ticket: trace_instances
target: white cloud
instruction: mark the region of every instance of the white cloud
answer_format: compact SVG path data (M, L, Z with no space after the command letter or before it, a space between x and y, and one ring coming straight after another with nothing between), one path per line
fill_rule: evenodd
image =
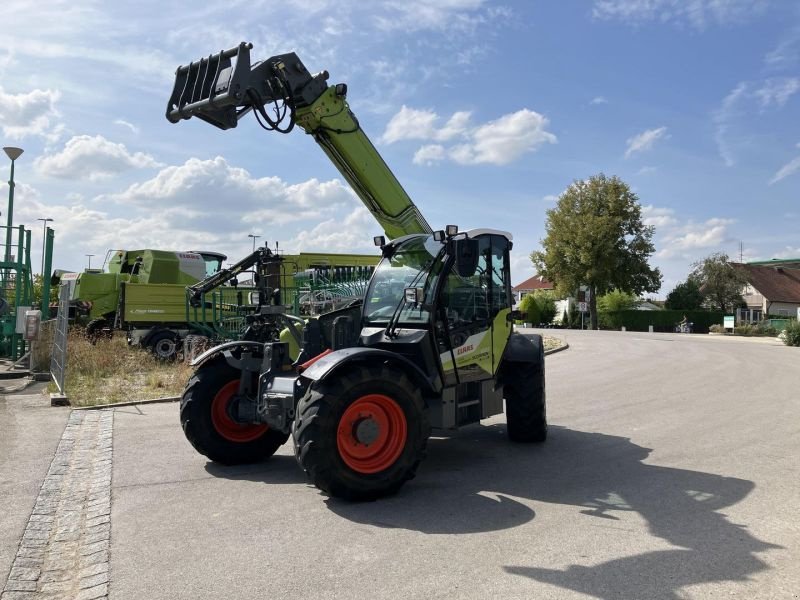
M14 94L6 93L0 86L0 125L5 136L14 139L21 139L27 136L34 135L51 138L58 135L59 127L52 122L58 115L56 104L60 97L60 91L36 89L26 93Z
M782 108L794 94L800 91L800 78L771 78L757 82L740 81L723 99L720 106L712 115L712 121L715 127L715 139L720 155L727 167L735 165L735 148L738 140L746 136L735 133L751 120L752 113L756 111L756 104L761 112Z
M120 119L114 120L114 124L124 127L128 129L135 134L139 134L141 129L137 126L127 121Z
M65 179L86 179L93 181L105 179L129 169L157 167L162 166L149 155L141 152L132 153L122 144L112 142L101 136L73 136L65 145L63 150L55 154L38 157L35 162L36 169L44 175Z
M616 19L634 25L650 22L687 24L702 31L711 23L724 24L744 21L763 12L768 4L767 0L594 0L593 17L601 19Z
M87 262L83 254L94 253L98 262L108 249L138 247L178 250L205 249L220 251L237 261L251 250L252 242L246 234L260 235L259 244L268 241L272 247L277 240L284 251L375 252L371 238L381 232L380 227L347 186L339 180L321 181L314 179L291 184L276 177L255 178L243 169L230 166L222 157L210 160L191 159L182 165L163 168L157 175L115 194L104 194L89 200L78 195L70 195L65 202L51 205L43 201L36 189L18 183L18 210L14 213L21 222L34 223L39 216L53 217L56 237L58 268L81 268ZM40 239L32 244L34 249L42 247Z
M642 207L642 211L643 223L647 226L654 226L658 229L663 227L674 226L678 222L674 215L674 210L670 208L660 207L656 207L652 205L647 205Z
M552 205L557 203L559 199L559 195L550 194L546 194L548 195L543 196L541 200L544 204Z
M152 179L132 185L125 191L102 198L127 206L134 205L152 209L164 206L180 207L195 219L207 219L210 227L222 222L262 222L277 225L328 215L343 205L352 206L356 201L354 194L350 188L337 179L323 182L313 179L297 184L290 184L277 177L254 178L244 169L232 166L221 156L210 160L190 159L183 165L165 167Z
M768 108L773 104L779 108L784 106L791 96L800 90L800 78L779 78L777 79L768 79L761 88L754 92L760 103L762 109Z
M717 144L719 152L726 166L731 167L735 162L733 153L728 137L732 122L738 118L741 113L741 105L749 92L749 85L745 82L740 82L723 100L719 109L714 113L712 118L715 125L715 140Z
M659 168L652 166L642 166L636 173L636 175L643 176L641 175L646 175L657 172Z
M666 134L667 128L663 126L658 128L646 130L630 138L626 141L627 147L624 158L628 158L635 153L645 151L651 149L657 140L670 137Z
M382 137L383 141L390 143L402 140L427 140L440 142L451 141L457 142L447 147L442 144L426 144L416 151L413 160L415 164L428 165L447 159L462 165L481 164L506 165L526 153L534 151L544 144L557 142L556 136L546 130L549 120L542 115L528 109L522 109L481 125L471 125L471 113L464 111L454 113L441 128L436 126L440 118L434 111L418 110L403 106L390 120Z
M455 112L442 128L436 127L440 117L433 111L413 109L403 105L400 110L391 118L381 139L386 143L392 143L403 140L427 140L446 141L466 132L469 124L471 114L465 111Z
M545 130L550 121L540 114L526 109L522 109L481 126L469 134L470 142L453 147L450 151L451 159L460 164L486 164L503 165L511 163L525 153L534 151L544 144L557 142L556 136Z
M378 28L385 31L402 30L408 32L427 30L472 31L479 25L490 19L507 16L507 11L489 10L481 12L480 10L486 4L485 0L442 0L438 1L424 0L393 0L385 3L385 10L379 12L373 17L375 23Z
M796 258L800 257L800 247L796 247L786 246L781 250L775 253L774 257L786 259L787 258Z
M782 39L778 43L772 50L765 55L764 60L765 65L771 70L778 70L794 66L800 59L800 27L795 27Z
M595 96L590 102L591 106L592 105L608 104L608 100L603 96Z
M420 147L415 153L413 159L413 163L419 165L431 165L437 162L444 160L447 156L444 146L437 144L431 144Z
M800 155L781 167L769 181L770 185L774 184L800 170ZM799 143L797 147L800 147Z
M728 238L728 228L734 221L730 219L713 218L699 224L690 222L665 236L662 243L662 249L657 252L656 256L663 258L669 258L678 255L688 255L694 250L720 247Z

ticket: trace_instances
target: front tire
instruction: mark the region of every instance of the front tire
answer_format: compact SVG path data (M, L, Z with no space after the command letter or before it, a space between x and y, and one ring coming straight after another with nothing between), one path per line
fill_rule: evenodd
M178 354L180 339L178 335L171 331L164 330L153 334L148 341L148 345L153 355L158 359L164 361L172 361L176 359Z
M544 355L540 344L540 354L538 362L524 362L509 365L512 374L504 387L504 393L506 404L507 433L510 440L516 442L530 443L543 442L547 439L547 430Z
M274 454L287 440L289 434L271 429L265 424L242 424L233 420L228 413L228 407L238 389L240 372L223 361L215 360L199 368L189 382L181 398L180 417L183 430L188 440L197 451L215 462L229 465L258 462Z
M430 431L427 413L420 393L403 372L388 367L376 365L371 367L355 367L326 380L313 382L298 405L292 432L296 456L301 466L315 485L329 495L350 500L370 500L396 493L405 482L413 478L424 453Z

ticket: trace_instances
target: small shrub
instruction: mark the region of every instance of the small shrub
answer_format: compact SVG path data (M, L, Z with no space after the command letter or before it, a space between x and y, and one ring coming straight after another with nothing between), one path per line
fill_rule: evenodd
M709 326L709 331L712 333L725 333L725 329L723 325L717 324L713 324Z
M788 323L782 335L784 343L789 346L800 346L800 321L793 320Z

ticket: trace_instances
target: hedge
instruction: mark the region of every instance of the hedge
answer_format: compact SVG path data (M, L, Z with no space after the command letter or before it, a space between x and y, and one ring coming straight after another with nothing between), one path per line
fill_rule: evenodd
M673 332L685 315L690 323L693 323L692 331L696 333L708 333L710 326L714 324L722 324L724 313L717 311L707 311L659 310L655 311L623 310L624 311L599 312L600 327L611 329L620 329L624 326L628 331L648 331L651 324L656 332Z

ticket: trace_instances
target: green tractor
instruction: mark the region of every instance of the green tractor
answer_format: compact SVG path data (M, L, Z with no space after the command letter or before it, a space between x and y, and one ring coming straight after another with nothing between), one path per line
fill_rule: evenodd
M276 55L251 67L248 45L244 44L179 68L166 116L172 123L195 116L225 130L252 110L267 128L288 133L296 123L321 146L392 239L374 238L383 255L371 278L364 299L311 320L304 326L301 354L292 361L287 343L235 341L208 350L194 361L196 369L182 396L180 417L184 433L195 449L214 461L226 464L260 461L272 454L292 436L296 458L313 483L327 494L353 500L373 499L395 492L417 472L431 429L453 430L503 412L504 402L509 439L521 442L543 442L547 435L544 350L541 338L514 333L510 267L511 233L488 229L459 232L456 226L433 232L357 123L346 102L346 85L327 86L327 72L311 76L295 54ZM276 105L272 118L264 107Z

